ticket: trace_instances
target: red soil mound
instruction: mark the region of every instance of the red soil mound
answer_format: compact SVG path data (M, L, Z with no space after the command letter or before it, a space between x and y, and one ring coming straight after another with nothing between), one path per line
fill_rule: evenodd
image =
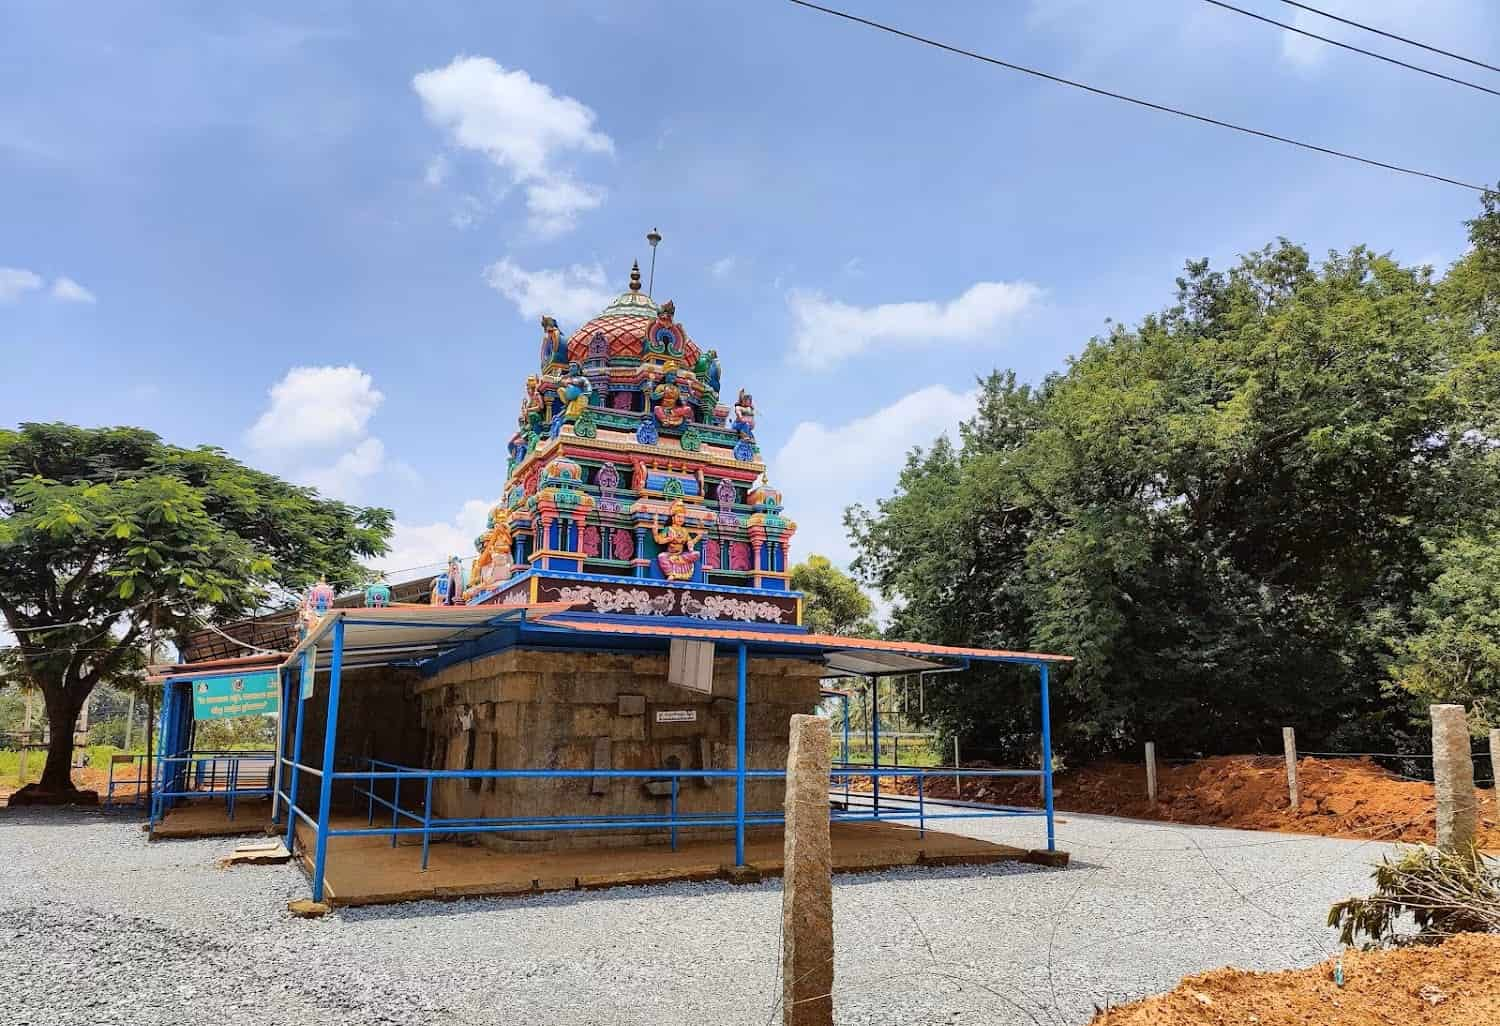
M1437 947L1368 952L1350 951L1343 956L1344 986L1334 983L1332 961L1304 970L1273 973L1255 973L1224 969L1186 978L1171 992L1098 1014L1092 1026L1200 1026L1253 1023L1262 1026L1387 1026L1398 1023L1462 1026L1500 1021L1500 935L1463 934Z
M1295 812L1289 809L1284 760L1278 757L1226 756L1159 768L1158 800L1154 805L1146 800L1144 767L1132 764L1101 763L1056 775L1054 782L1056 808L1062 810L1207 825L1412 842L1434 842L1436 804L1432 784L1401 779L1367 759L1299 759L1300 806ZM969 777L962 780L963 799L1034 807L1040 804L1037 780ZM1500 819L1493 790L1479 790L1480 844L1487 849L1500 849ZM929 779L925 790L929 797L955 798L953 778ZM913 781L903 778L893 790L915 794Z

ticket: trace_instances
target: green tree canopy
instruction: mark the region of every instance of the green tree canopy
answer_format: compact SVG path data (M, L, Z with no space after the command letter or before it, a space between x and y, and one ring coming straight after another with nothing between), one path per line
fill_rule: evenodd
M791 587L804 593L803 621L815 633L870 637L878 633L873 617L873 605L855 580L832 565L826 557L814 554L791 570Z
M1359 245L1317 261L1285 239L1242 258L1227 272L1193 261L1177 283L1177 302L1134 327L1116 326L1033 390L998 372L983 382L977 411L961 428L961 448L944 439L910 455L893 496L846 517L859 554L852 569L894 603L893 633L924 640L1045 649L1079 657L1057 691L1057 738L1062 749L1087 756L1130 749L1151 738L1188 753L1256 750L1292 723L1318 744L1390 739L1412 724L1412 704L1393 700L1386 683L1394 659L1416 667L1410 634L1435 629L1454 605L1475 614L1485 599L1453 579L1440 555L1470 534L1493 539L1490 511L1499 508L1494 321L1500 286L1500 223L1492 198L1470 228L1474 248L1443 281ZM1016 688L929 690L939 722L1025 751L1036 728ZM1469 631L1494 630L1471 614Z
M216 448L175 448L146 430L27 423L18 430L0 430L0 612L17 637L20 661L45 698L52 741L39 791L65 795L73 790L68 774L74 723L89 692L104 679L127 677L144 663L142 640L151 625L170 637L180 637L206 621L235 618L263 603L272 588L298 592L323 575L349 584L367 577L358 560L383 553L393 520L389 510L353 507L248 468Z

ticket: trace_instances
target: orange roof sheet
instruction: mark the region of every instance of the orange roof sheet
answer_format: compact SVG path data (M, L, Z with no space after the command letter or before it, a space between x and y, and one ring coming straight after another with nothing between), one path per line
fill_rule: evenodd
M935 645L922 642L859 638L818 634L795 634L754 630L749 628L726 628L631 624L573 620L554 614L545 621L547 626L562 626L581 631L615 634L627 634L732 641L757 641L805 648L876 651L913 656L929 656L954 659L959 658L1065 663L1074 661L1072 656L1044 653Z

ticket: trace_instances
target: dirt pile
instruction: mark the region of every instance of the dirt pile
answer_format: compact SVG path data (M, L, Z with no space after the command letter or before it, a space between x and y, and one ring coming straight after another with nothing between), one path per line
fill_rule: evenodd
M1146 800L1144 767L1138 764L1102 763L1058 774L1054 781L1056 807L1061 810L1207 825L1411 842L1434 842L1436 805L1432 784L1400 778L1367 759L1299 759L1300 807L1289 810L1284 760L1279 757L1227 756L1159 767L1158 800L1154 805ZM961 798L991 803L1038 807L1040 785L1034 778L967 778L962 779ZM1479 790L1482 847L1500 850L1500 819L1493 790ZM952 777L929 779L924 792L934 798L958 797ZM898 782L882 781L881 788L914 795L914 781L902 778ZM857 780L854 786L867 788L867 782Z
M1097 1014L1091 1026L1205 1026L1225 1024L1356 1026L1390 1026L1397 1023L1454 1026L1500 1021L1500 935L1463 934L1438 947L1367 952L1351 951L1343 955L1343 987L1335 982L1333 960L1309 969L1274 973L1253 973L1228 968L1185 978L1174 991Z

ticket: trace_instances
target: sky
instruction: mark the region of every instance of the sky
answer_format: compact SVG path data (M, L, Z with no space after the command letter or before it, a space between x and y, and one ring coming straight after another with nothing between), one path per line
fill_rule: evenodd
M340 499L394 509L398 525L384 567L398 572L467 553L504 481L506 449L546 312L570 332L626 287L632 259L649 264L648 230L661 230L654 288L700 345L720 351L726 392L752 391L770 476L799 527L792 554L851 559L841 510L889 495L905 454L966 418L977 377L1005 367L1031 382L1063 368L1091 337L1168 305L1183 262L1207 256L1217 266L1284 236L1319 254L1358 243L1440 270L1462 254L1475 194L1158 114L927 48L782 2L315 3L67 5L19 0L0 9L0 420L142 425L183 446L207 444ZM1477 183L1500 179L1499 98L1341 51L1194 0L1053 0L927 4L847 0L847 10L1002 58L1196 112ZM1499 64L1500 9L1485 0L1322 0L1314 5ZM1500 76L1370 36L1271 0L1242 0L1256 12L1499 88Z

